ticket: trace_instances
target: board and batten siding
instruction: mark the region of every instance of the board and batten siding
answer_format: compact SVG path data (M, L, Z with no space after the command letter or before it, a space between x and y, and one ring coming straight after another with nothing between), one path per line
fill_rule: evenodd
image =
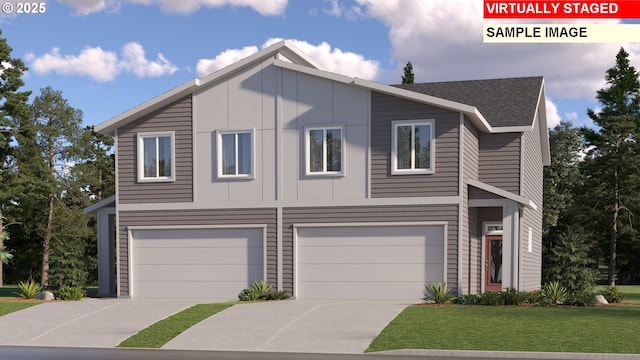
M520 194L520 158L521 133L479 133L479 169L478 180L485 183L516 194Z
M473 209L469 208L469 192L468 179L478 180L478 141L479 131L465 118L463 124L463 149L462 160L463 164L462 187L462 209L461 248L461 272L462 284L461 289L463 294L470 293L478 293L479 289L475 290L479 284L479 275L472 259L472 253L477 252L478 238L474 227L477 221L477 209Z
M328 223L348 223L411 222L438 221L446 221L448 233L446 234L447 268L447 283L451 289L457 289L457 250L458 228L458 205L427 205L423 206L368 206L354 207L350 206L340 207L313 207L283 208L282 234L283 240L283 289L293 294L293 280L294 257L293 224Z
M371 92L371 198L403 197L444 196L458 196L460 114L452 111L383 94ZM435 119L435 173L422 175L391 175L391 166L392 122L398 120L411 120L414 119Z
M191 202L193 198L193 175L192 104L191 95L152 113L142 117L118 129L117 143L118 179L118 204L151 203ZM149 182L141 183L137 182L137 134L145 132L162 132L165 131L175 131L175 157L174 161L175 181L169 182Z
M539 289L541 284L542 230L543 192L543 165L540 132L540 120L536 118L534 130L525 132L523 136L523 164L522 195L530 199L537 205L538 209L527 208L523 209L523 215L521 233L521 285L523 290L528 290ZM529 228L532 228L532 236L531 253L529 250Z
M256 209L249 208L245 209L215 209L181 210L131 211L119 211L119 229L118 233L119 243L119 274L120 296L129 296L129 265L128 228L134 226L156 226L160 227L183 226L210 226L220 225L231 226L235 224L267 224L266 253L266 280L275 287L277 283L277 221L276 208L264 208Z

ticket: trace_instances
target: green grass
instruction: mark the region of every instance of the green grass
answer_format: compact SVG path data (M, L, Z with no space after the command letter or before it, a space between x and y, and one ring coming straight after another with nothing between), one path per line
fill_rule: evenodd
M152 348L159 348L184 331L201 321L235 304L235 302L223 303L198 304L166 318L140 331L134 335L120 343L117 347Z
M19 301L6 301L2 300L4 301L0 301L0 316L1 316L17 311L39 304L39 302Z
M410 306L388 325L372 343L366 351L379 351L399 349L434 349L569 352L600 353L640 353L640 306L619 306L576 308L562 307L558 308L534 306L530 307L441 306Z

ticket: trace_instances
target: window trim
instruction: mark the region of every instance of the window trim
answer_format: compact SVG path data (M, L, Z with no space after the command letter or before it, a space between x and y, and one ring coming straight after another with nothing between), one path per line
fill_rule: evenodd
M161 132L141 132L137 133L137 150L136 154L137 158L136 160L137 164L137 182L141 183L156 182L174 182L176 179L175 140L175 131L163 131ZM170 138L171 176L144 177L144 144L143 140L146 138L151 138L168 137ZM156 155L158 151L157 140L156 141Z
M305 150L304 148L305 175L314 177L333 176L335 177L340 176L345 176L346 161L346 156L345 125L328 125L326 126L305 126L304 131L304 136ZM310 146L310 132L313 130L323 130L323 149L323 169L326 169L326 150L327 152L326 143L326 130L335 130L338 129L341 131L341 139L340 143L341 151L341 171L328 171L324 170L320 172L312 172L310 167L311 163L310 158L311 151Z
M250 129L234 129L216 130L216 151L217 171L216 169L217 178L222 179L255 179L255 173L256 159L255 152L255 128ZM236 169L236 174L223 174L222 144L222 135L235 134L237 139L237 134L246 134L250 134L250 158L251 162L250 167L250 174L237 174L238 148L238 142L236 141L235 151Z
M394 175L417 174L431 174L435 173L435 119L417 119L413 120L400 120L392 121L391 161L391 174ZM425 169L417 169L413 168L409 169L398 169L397 150L397 131L398 127L407 125L418 126L426 125L430 127L430 140L429 144L430 146L429 151L430 155L429 162L429 168ZM415 154L412 158L412 163L415 159ZM412 155L414 150L412 145ZM412 144L414 140L412 136Z

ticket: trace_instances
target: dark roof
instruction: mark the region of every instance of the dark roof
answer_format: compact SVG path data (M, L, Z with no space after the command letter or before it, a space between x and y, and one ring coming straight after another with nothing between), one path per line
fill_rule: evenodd
M496 79L423 83L393 85L393 86L469 105L476 107L489 123L493 127L524 126L530 126L534 118L543 81L543 77L531 77Z

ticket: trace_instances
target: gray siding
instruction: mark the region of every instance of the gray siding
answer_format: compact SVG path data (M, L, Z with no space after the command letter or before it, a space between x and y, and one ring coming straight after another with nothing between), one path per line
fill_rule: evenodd
M440 196L458 195L459 149L459 131L460 117L459 113L378 93L372 92L371 99L372 107L371 124L371 196L375 198L392 197ZM426 175L391 175L391 137L392 121L399 120L410 120L413 119L435 119L435 173Z
M530 199L537 205L538 209L524 208L523 213L521 236L521 283L522 289L526 290L539 289L541 284L541 271L542 221L543 199L543 168L539 121L540 120L536 119L535 127L533 131L525 132L523 136L523 164L522 195ZM528 252L528 229L532 228L532 251Z
M477 232L474 227L477 225L477 209L473 209L469 208L469 186L466 184L468 179L478 180L478 139L479 133L477 129L465 118L463 125L463 156L462 160L463 164L462 211L461 244L462 260L461 268L462 276L462 289L463 293L478 293L479 289L475 290L479 284L479 275L475 266L478 266L472 261L474 254L479 250L475 248L478 242Z
M119 273L120 296L129 296L129 267L128 240L127 228L131 226L174 226L197 225L222 225L245 224L267 224L267 244L266 248L267 262L267 269L266 280L276 287L277 281L276 274L277 268L276 209L271 208L263 209L232 209L198 210L169 210L147 211L119 211L119 221Z
M521 133L498 133L494 134L480 133L479 138L479 171L478 180L488 184L516 194L520 194L520 141Z
M124 126L118 129L118 198L119 204L146 203L188 202L193 201L193 177L192 104L191 97L189 96ZM137 183L137 132L158 132L160 131L175 131L175 182L167 182Z
M448 222L447 247L447 282L450 288L457 289L457 250L458 228L458 205L437 205L433 206L392 206L358 207L287 208L283 209L283 288L289 292L293 292L293 253L294 249L292 225L298 223L339 223L362 222L395 222L418 221L444 221Z

